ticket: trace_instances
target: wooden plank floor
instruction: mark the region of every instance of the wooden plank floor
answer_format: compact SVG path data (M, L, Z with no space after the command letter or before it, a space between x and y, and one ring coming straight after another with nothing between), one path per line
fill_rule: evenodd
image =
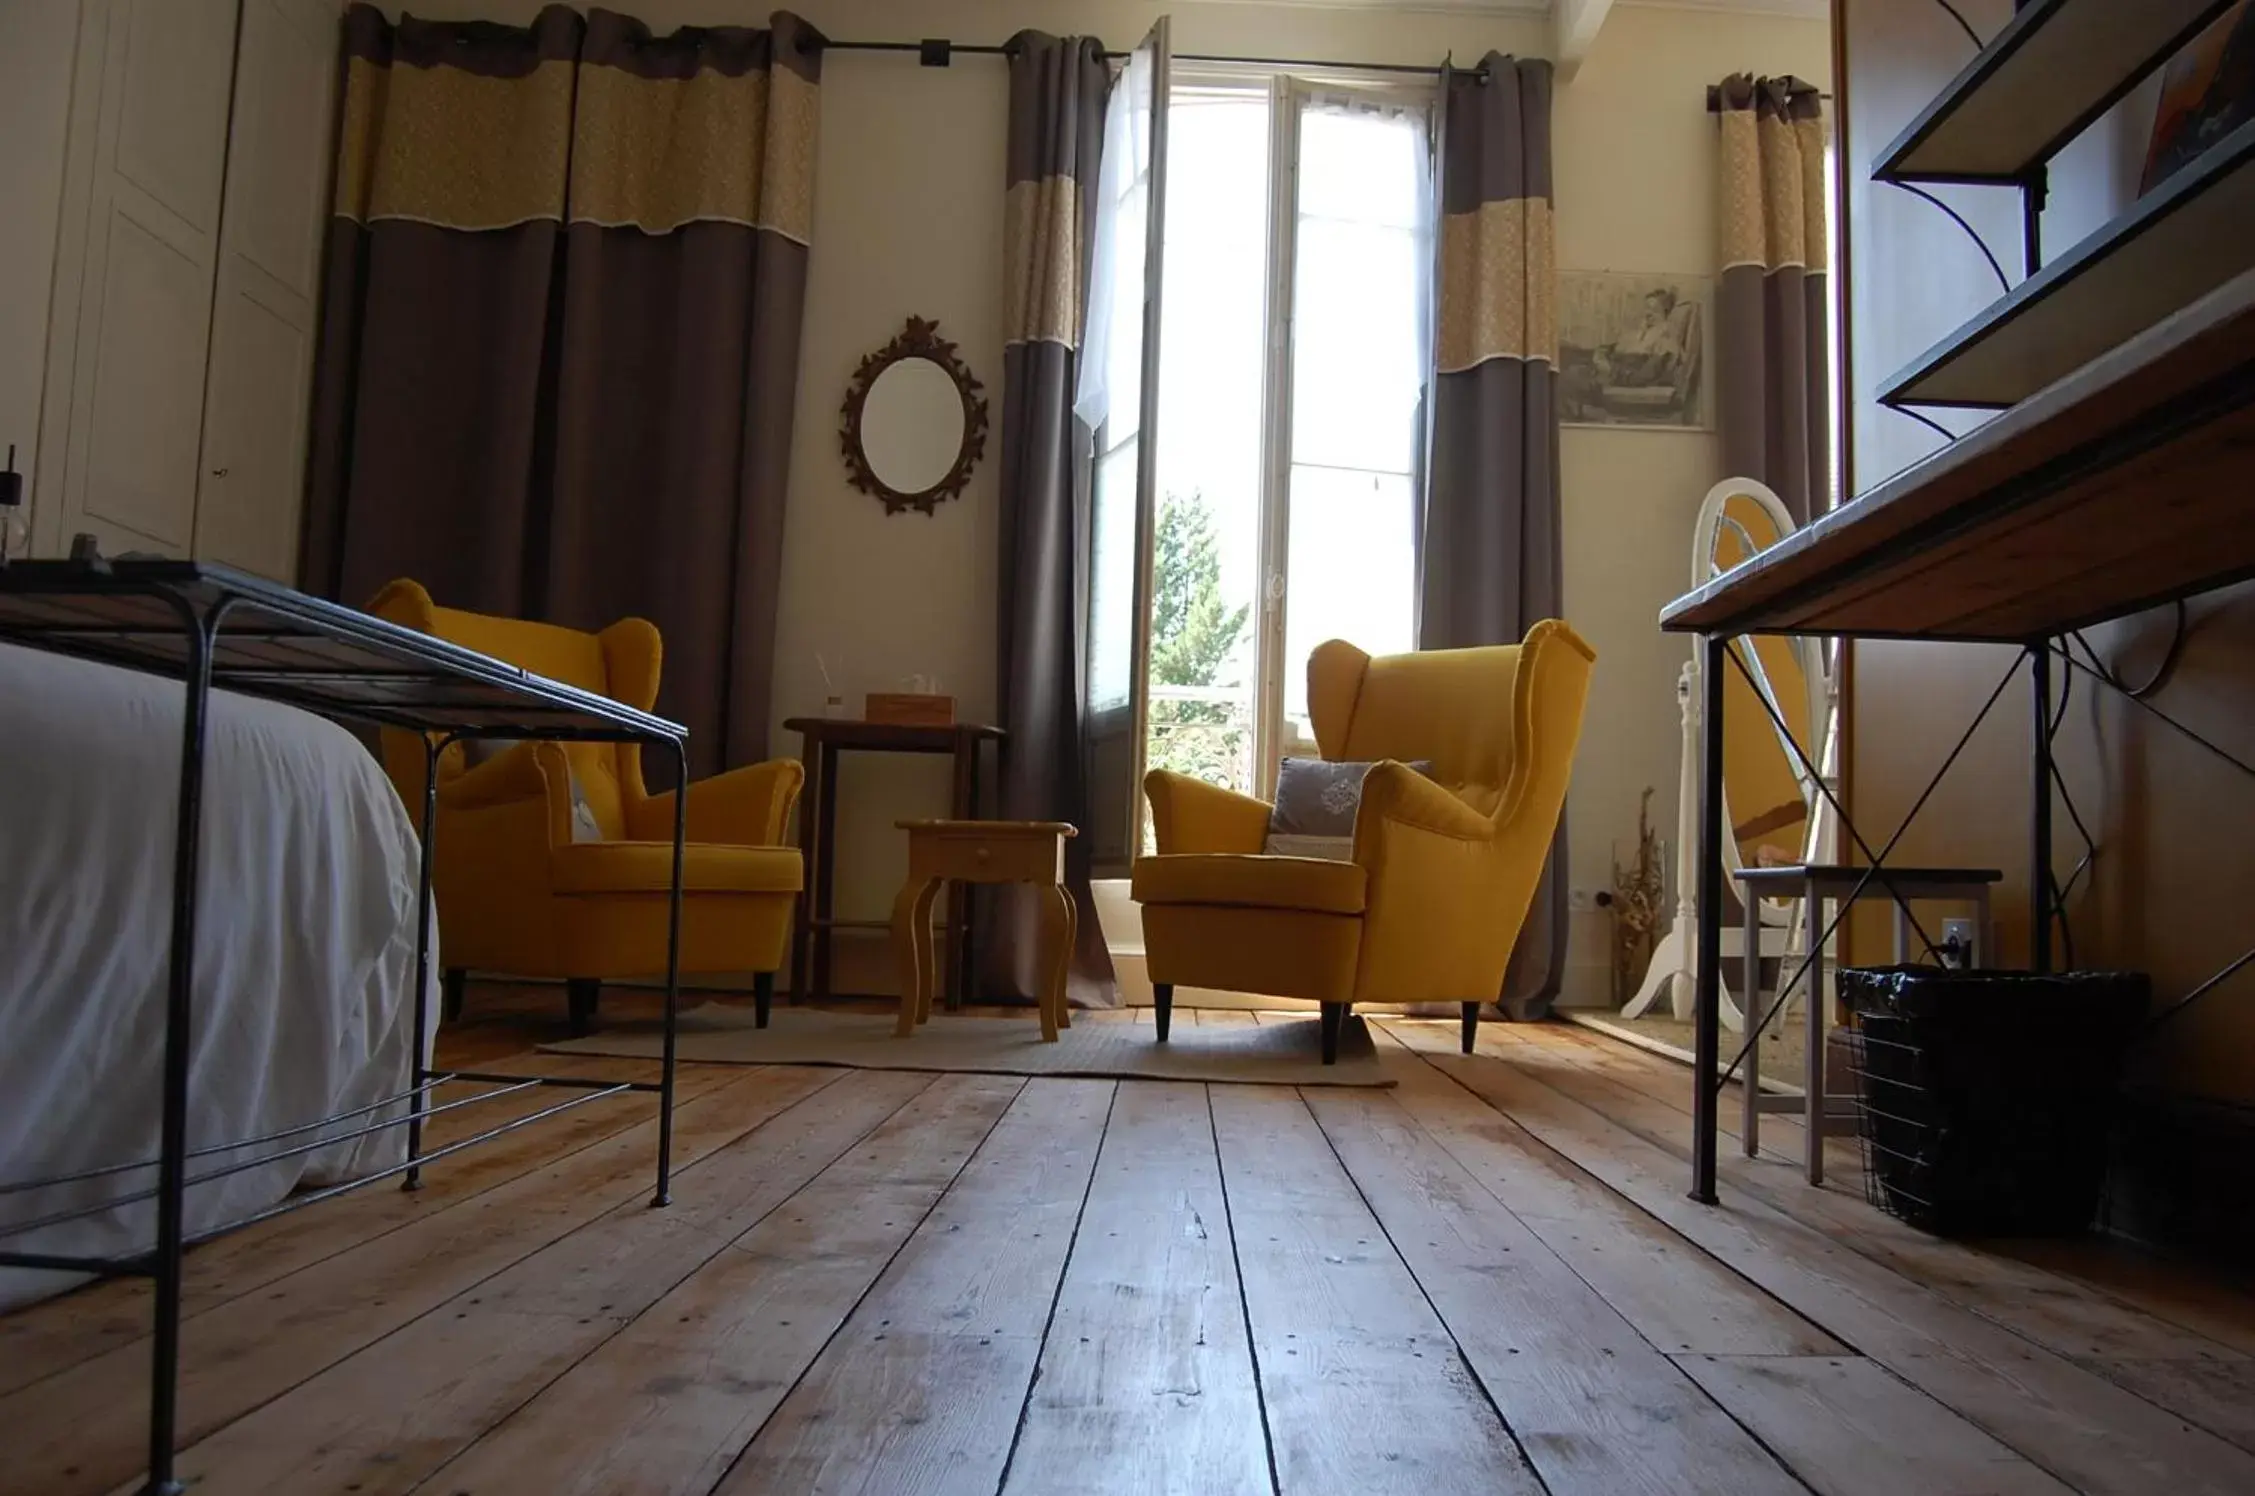
M1687 1201L1688 1071L1567 1025L1483 1026L1478 1056L1457 1055L1454 1023L1383 1022L1376 1037L1394 1088L1359 1091L777 1068L683 1067L673 1206L647 1208L653 1103L622 1096L438 1163L418 1195L381 1187L252 1229L190 1256L182 1468L199 1493L666 1493L1416 1493L2123 1493L2255 1492L2255 1296L2244 1287L2094 1241L1974 1246L1929 1240L1864 1205L1853 1145L1835 1146L1825 1189L1799 1181L1799 1130L1775 1119L1756 1158L1729 1152L1720 1207ZM119 1282L0 1317L0 1494L54 1496L136 1490L148 1350L146 1289ZM446 1061L641 1075L651 1067L530 1054L555 1029L553 995L489 994L440 1043ZM1305 1017L1184 1012L1177 1022L1311 1024ZM471 1108L437 1120L438 1141L473 1126Z

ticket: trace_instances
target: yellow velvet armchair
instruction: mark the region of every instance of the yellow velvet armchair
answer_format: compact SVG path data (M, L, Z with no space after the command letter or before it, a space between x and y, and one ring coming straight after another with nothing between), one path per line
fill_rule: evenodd
M472 764L462 742L441 753L433 861L448 1014L458 1015L468 969L566 981L574 1032L592 1023L602 982L664 972L669 920L674 795L646 793L638 744L528 742ZM779 760L743 767L688 785L680 973L754 973L757 1022L764 1028L803 878L800 853L783 842L804 774L797 761ZM640 619L624 619L597 634L437 607L421 585L404 579L385 586L368 611L556 680L650 711L658 693L662 648L657 628ZM423 806L426 748L414 733L386 730L382 740L386 770L418 819Z
M1464 1050L1472 1050L1479 1008L1497 996L1561 816L1595 654L1567 624L1546 619L1518 645L1420 652L1374 658L1342 641L1324 643L1309 658L1309 707L1320 751L1328 761L1376 761L1363 784L1350 861L1262 855L1272 807L1263 801L1164 770L1145 776L1158 851L1133 866L1132 892L1141 910L1160 1041L1167 1038L1176 984L1316 1001L1322 1004L1323 1061L1333 1063L1344 1018L1354 1003L1461 1002ZM1432 778L1408 767L1407 760L1430 761Z

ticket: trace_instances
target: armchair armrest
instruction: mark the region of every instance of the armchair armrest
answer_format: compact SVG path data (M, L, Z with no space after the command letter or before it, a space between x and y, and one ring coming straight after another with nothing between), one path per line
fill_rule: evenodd
M1263 848L1272 811L1270 803L1168 770L1150 770L1144 778L1144 788L1151 809L1157 850L1160 854L1195 853L1259 854Z
M803 785L804 769L797 760L779 759L741 767L689 784L686 810L688 839L699 842L751 846L783 846L790 817ZM629 816L629 832L639 840L671 840L674 812L674 791L633 803Z
M552 741L523 742L455 777L440 782L438 796L440 809L451 816L533 803L541 806L539 822L545 829L550 845L568 844L572 839L571 771L563 748ZM410 807L410 815L419 814L419 807Z
M1373 766L1364 780L1356 824L1357 858L1360 862L1365 836L1379 834L1383 823L1397 824L1459 841L1484 842L1495 838L1496 824L1435 781L1399 762L1386 761Z

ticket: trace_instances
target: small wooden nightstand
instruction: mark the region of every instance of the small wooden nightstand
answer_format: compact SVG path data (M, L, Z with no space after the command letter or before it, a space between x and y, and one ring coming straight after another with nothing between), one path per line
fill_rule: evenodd
M1060 1028L1071 1026L1066 1001L1066 978L1077 935L1077 906L1064 885L1064 843L1078 832L1070 823L954 820L904 820L896 823L909 834L909 875L894 905L892 935L901 976L902 996L897 1035L908 1036L929 1017L937 976L930 920L936 894L945 883L990 884L1027 883L1043 887L1043 939L1049 948L1048 977L1039 1005L1043 1039L1054 1042Z

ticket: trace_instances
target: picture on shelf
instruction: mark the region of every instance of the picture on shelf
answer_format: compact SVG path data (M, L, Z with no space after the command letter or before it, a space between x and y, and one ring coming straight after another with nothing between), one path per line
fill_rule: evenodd
M1706 343L1712 282L1700 276L1567 271L1560 274L1560 417L1563 424L1698 429L1706 428Z
M2166 68L2140 191L2151 191L2238 127L2255 118L2255 4L2241 0L2170 61Z

